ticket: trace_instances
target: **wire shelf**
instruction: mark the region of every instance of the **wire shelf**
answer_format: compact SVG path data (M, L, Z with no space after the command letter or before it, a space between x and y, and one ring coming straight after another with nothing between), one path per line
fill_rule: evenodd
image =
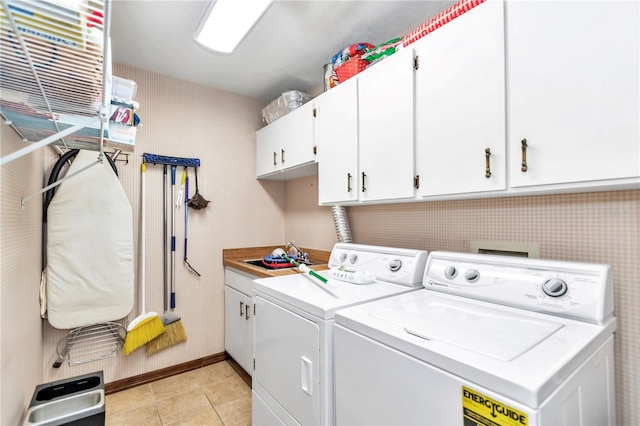
M69 331L66 336L59 341L57 347L58 358L52 366L57 369L63 362L67 362L69 366L81 364L108 358L115 356L120 352L126 336L126 330L122 324L115 322L104 322L76 328Z

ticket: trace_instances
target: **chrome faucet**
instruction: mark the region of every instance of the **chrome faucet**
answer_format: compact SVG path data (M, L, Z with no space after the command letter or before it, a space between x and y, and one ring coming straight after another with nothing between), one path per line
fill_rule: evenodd
M297 253L296 254L298 258L299 262L306 263L310 262L309 261L309 257L308 253L304 252L297 247L294 243L293 241L288 243L287 243L285 248L288 254L290 248L291 248L295 249Z

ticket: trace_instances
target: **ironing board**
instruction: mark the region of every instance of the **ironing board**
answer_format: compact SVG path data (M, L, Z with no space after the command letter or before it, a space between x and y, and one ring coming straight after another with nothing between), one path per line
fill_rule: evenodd
M131 313L134 301L134 257L132 209L120 182L106 160L105 160L80 174L62 183L59 187L48 208L47 247L47 299L48 321L54 327L60 329L70 329L100 322L118 320ZM68 175L96 161L98 154L93 151L80 150L68 171Z

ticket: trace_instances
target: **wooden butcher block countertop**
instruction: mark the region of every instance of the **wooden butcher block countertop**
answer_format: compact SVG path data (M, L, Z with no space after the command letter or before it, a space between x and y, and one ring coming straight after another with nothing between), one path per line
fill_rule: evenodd
M263 268L246 263L245 260L261 259L266 255L271 254L276 248L280 248L284 249L284 246L265 246L261 247L223 249L223 263L225 267L229 267L262 278L275 277L299 273L298 268L268 269ZM324 270L328 269L328 262L330 255L330 251L310 249L303 247L299 247L302 251L308 253L311 264L309 268L315 270Z

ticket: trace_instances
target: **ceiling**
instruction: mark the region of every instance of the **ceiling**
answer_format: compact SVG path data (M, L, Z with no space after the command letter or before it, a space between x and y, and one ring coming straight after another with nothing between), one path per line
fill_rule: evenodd
M193 33L208 5L208 1L170 0L159 1L147 0L113 0L111 15L111 36L114 62L125 64L270 102L286 90L311 91L323 84L323 65L328 63L334 54L353 43L366 42L376 45L405 34L451 3L451 1L421 0L406 1L398 0L353 0L331 1L321 0L275 1L232 55L218 55L207 51L193 42Z

